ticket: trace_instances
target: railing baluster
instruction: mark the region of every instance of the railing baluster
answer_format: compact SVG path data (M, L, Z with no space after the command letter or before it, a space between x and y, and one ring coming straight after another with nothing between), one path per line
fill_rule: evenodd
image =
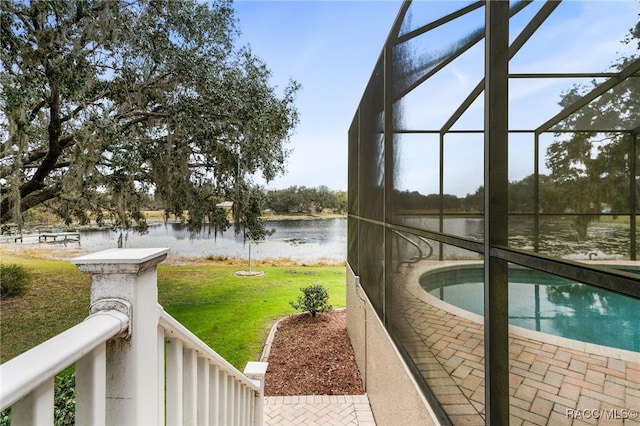
M219 379L220 386L219 403L220 410L219 423L217 424L224 425L230 423L230 419L228 416L228 401L227 401L229 397L228 392L228 386L227 373L221 370L220 372Z
M45 381L31 392L21 399L12 405L11 420L13 425L30 425L35 426L53 424L54 416L54 381L52 377L51 379Z
M244 413L245 409L244 390L244 386L240 383L236 383L237 388L236 397L237 407L236 405L237 419L237 424L244 425Z
M183 363L184 367L183 380L183 425L196 425L197 421L197 354L193 349L185 348L183 351Z
M209 416L211 424L218 424L219 420L219 396L220 392L219 375L219 365L212 364L209 370L210 376L209 383L210 391L209 389L210 401L209 407L210 411Z
M82 425L101 424L105 424L106 420L106 343L102 343L86 355L76 362L76 378L75 391L76 407L75 416L76 424Z
M255 393L251 389L247 388L247 416L248 416L246 424L249 425L253 425L254 421L254 401L256 401L255 396L254 398Z
M202 357L198 357L197 362L197 425L205 425L209 424L209 405L210 401L209 390L209 368L210 368L208 359Z
M165 376L165 331L162 326L158 325L157 330L157 357L158 361L157 382L159 385L157 390L158 398L158 413L159 425L165 424Z
M244 425L248 424L247 418L247 411L249 407L247 402L248 400L247 393L248 389L245 386L241 385L240 387L241 391L240 400L241 407L240 414L240 424Z
M260 400L263 404L264 398L259 398L259 393L257 396L254 391L249 390L249 396L248 400L249 408L249 420L247 424L250 426L256 424L256 412L257 414L256 403ZM262 422L260 422L260 426L262 426Z
M234 404L235 402L235 380L230 374L227 378L227 405L229 424L237 424L237 419L235 416Z
M241 403L239 391L240 391L240 383L234 378L232 379L234 388L233 396L233 400L234 424L239 425L240 423L240 411L241 407L240 403Z
M244 404L244 387L242 383L236 381L236 404L237 420L237 424L243 424L244 412L245 407Z
M242 385L243 392L243 396L242 400L243 404L242 415L242 424L247 425L251 424L251 406L250 401L251 401L250 397L251 391L246 387Z
M255 403L258 399L255 392L248 388L247 390L247 394L248 416L247 425L253 425L255 421Z
M240 384L240 388L241 392L240 401L241 406L240 407L240 423L246 426L248 419L247 411L248 409L247 399L248 401L247 388L242 384Z
M183 346L182 341L176 338L168 338L166 341L166 421L167 425L178 425L182 423L183 413L182 407L183 395Z

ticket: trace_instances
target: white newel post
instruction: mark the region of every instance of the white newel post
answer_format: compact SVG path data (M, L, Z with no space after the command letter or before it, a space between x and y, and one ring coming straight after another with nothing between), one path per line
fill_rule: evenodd
M129 335L108 341L106 355L106 425L160 425L160 403L158 396L158 374L160 361L158 347L158 322L159 318L157 290L157 265L166 258L169 248L150 248L148 249L118 249L108 250L80 257L72 260L80 270L91 274L91 313L103 310L118 310L126 313L130 318Z
M258 395L255 396L254 426L263 426L264 404L265 377L268 364L267 362L248 362L245 368L244 373L247 377L259 385L260 389Z

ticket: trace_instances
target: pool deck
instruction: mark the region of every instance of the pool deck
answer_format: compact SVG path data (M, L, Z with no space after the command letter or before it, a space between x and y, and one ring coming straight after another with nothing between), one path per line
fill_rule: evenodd
M510 326L510 425L640 425L640 353L615 349L558 337ZM454 425L484 425L484 330L480 317L451 306L426 293L417 285L408 284L395 301L403 309L393 309L400 314L392 320L397 324L400 338L424 378ZM425 269L407 267L405 283L418 283L419 276Z

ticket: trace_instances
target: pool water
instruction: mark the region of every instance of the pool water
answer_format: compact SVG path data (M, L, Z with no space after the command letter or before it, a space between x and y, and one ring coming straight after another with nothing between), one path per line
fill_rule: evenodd
M521 327L571 339L633 351L640 352L640 300L594 287L531 270L518 268L509 268L509 323ZM421 276L420 285L432 295L448 303L479 315L483 315L484 299L483 268L475 266L433 271Z

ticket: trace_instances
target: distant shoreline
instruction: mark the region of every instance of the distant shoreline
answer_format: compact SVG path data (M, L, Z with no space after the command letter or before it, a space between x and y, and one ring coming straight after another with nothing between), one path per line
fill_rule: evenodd
M277 214L265 215L261 216L262 219L267 221L274 220L312 220L335 219L347 219L347 214L320 213L315 214L305 213L300 214Z
M72 225L66 226L58 224L26 223L23 226L23 233L25 236L38 234L44 232L49 232L53 229L58 229L61 231L79 231L108 230L112 228L109 226L99 226L95 224L83 225ZM266 221L311 220L342 219L347 219L347 214L323 213L318 213L314 214L308 213L289 213L285 214L275 213L262 215L260 218ZM152 226L161 224L165 224L161 211L149 211L144 212L148 226ZM14 232L0 235L0 242L4 242L14 238L18 233L16 224L11 226ZM165 222L168 224L179 224L184 222L173 218Z

